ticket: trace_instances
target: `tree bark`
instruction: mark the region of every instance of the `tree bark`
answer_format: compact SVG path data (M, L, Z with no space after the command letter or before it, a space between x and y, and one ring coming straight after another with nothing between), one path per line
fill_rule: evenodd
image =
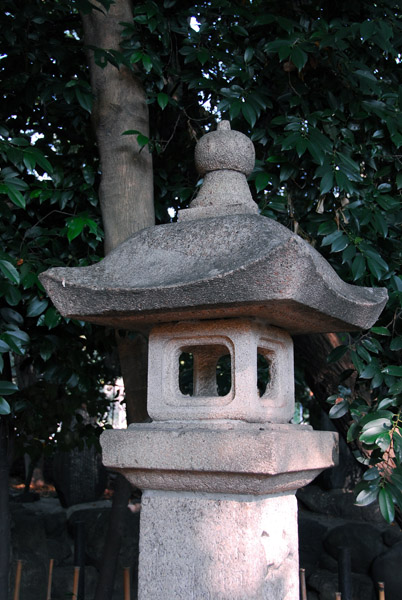
M127 423L144 422L148 417L146 402L147 398L147 365L148 341L146 337L142 334L125 333L117 331L116 335L118 346L121 370L124 381L126 393L126 401ZM130 396L127 403L127 389Z
M152 157L146 148L140 149L134 136L122 136L123 132L130 129L141 131L145 135L149 135L149 117L145 94L141 82L124 66L116 67L109 64L103 69L95 63L93 50L88 50L92 89L94 94L93 123L98 143L102 174L99 192L105 237L105 253L109 252L135 232L154 224L153 182ZM141 352L138 351L138 341L124 336L116 336L125 388L128 422L143 421L146 417L147 342L143 339ZM82 15L85 45L99 48L119 50L121 23L132 21L131 4L130 0L116 0L107 13L99 3L100 10L93 10L88 14ZM128 376L135 372L137 377ZM133 358L129 360L130 352Z
M131 493L131 484L120 474L117 476L113 499L112 507L106 540L103 550L101 567L94 600L108 600L112 599L117 569L118 559L123 537L126 527L127 514L129 514L128 503Z
M301 363L304 368L306 382L311 390L317 403L317 408L328 414L330 407L326 400L331 395L337 393L340 384L350 388L353 396L357 375L347 353L337 362L328 364L326 359L330 352L341 343L336 333L316 335L302 335L294 337L295 356ZM351 418L349 413L331 422L347 444L347 434ZM353 472L350 476L352 488L363 472L361 464L354 460L352 460ZM366 454L360 443L348 443L349 450L359 449L361 453ZM315 419L314 410L310 417L311 424L322 427L321 419ZM351 375L345 379L344 375L346 371L354 371Z
M123 131L136 130L147 136L149 135L149 119L146 98L141 82L122 64L119 69L108 63L103 69L95 63L93 50L88 49L92 91L95 97L92 115L99 150L102 175L99 193L105 237L105 253L109 252L135 232L154 224L153 181L152 158L147 148L139 148L135 136L123 136ZM133 336L116 332L116 336L124 384L128 423L144 421L147 417L146 401L147 377L147 340L142 336ZM109 600L112 595L119 553L131 487L125 479L119 475L113 499L112 513L103 554L101 571L94 600ZM130 0L116 0L107 12L98 2L99 11L94 9L88 14L82 15L84 30L85 45L106 49L119 50L121 23L133 20Z
M327 357L332 350L341 344L338 336L335 332L329 334L300 335L294 337L294 342L295 354L304 368L307 383L318 402L325 412L329 413L330 405L326 403L326 399L331 395L337 392L338 387L341 383L350 388L353 394L356 377L356 373L345 380L341 379L346 370L354 370L354 367L349 358L347 352L338 362L329 364L327 362ZM341 427L341 433L345 436L347 433L347 427ZM341 419L335 420L341 422Z
M100 154L102 177L99 192L105 236L105 252L106 254L136 231L154 224L152 156L145 147L141 150L134 135L124 137L123 132L129 130L137 130L147 136L149 135L149 120L145 94L141 83L126 66L121 65L119 69L109 63L103 69L95 64L93 49L88 50L92 91L94 95L94 102L92 116ZM119 50L120 42L121 22L130 22L132 18L131 4L129 0L116 0L107 13L99 3L100 10L93 10L88 14L82 15L84 30L84 41L86 45L107 49Z

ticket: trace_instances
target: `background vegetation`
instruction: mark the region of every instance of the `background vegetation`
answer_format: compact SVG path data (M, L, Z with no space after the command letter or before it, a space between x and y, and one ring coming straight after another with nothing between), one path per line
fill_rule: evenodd
M100 73L127 74L141 86L149 109L149 128L127 127L114 134L153 158L156 222L168 222L178 207L189 205L198 184L192 158L196 140L222 117L254 140L258 160L249 185L262 214L280 221L319 250L345 281L359 285L386 286L390 299L379 323L369 331L334 339L327 363L336 375L324 391L332 417L340 420L360 459L367 467L356 498L363 504L379 499L384 518L393 520L395 502L402 509L402 387L401 274L402 104L401 67L402 23L399 3L389 0L374 3L250 0L194 2L170 0L132 3L132 16L120 23L121 47L105 47L84 43L82 23L94 12L104 11L104 25L115 7L105 0L94 7L88 0L4 1L0 21L3 41L0 61L2 101L0 139L1 170L0 273L1 328L0 333L0 404L3 456L6 451L37 453L53 446L82 443L82 433L95 440L93 427L76 417L82 403L101 425L106 408L101 386L117 374L110 332L60 317L46 297L37 275L52 265L89 265L103 256L103 230L98 196L101 174L95 136L99 129L99 111L91 111L99 92L91 85L88 56ZM300 390L314 365L300 351L297 371ZM123 217L136 222L135 197L133 210Z

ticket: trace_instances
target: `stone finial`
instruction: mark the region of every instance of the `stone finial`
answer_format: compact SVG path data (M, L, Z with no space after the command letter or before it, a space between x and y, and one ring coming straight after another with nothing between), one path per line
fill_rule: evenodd
M253 144L249 138L240 132L231 130L229 121L222 121L217 125L217 130L204 135L197 144L195 151L195 161L198 172L205 178L197 196L188 209L179 211L179 221L233 214L258 214L258 207L252 198L246 178L253 171L255 160L255 153Z
M195 163L198 171L202 176L209 172L222 170L237 171L246 176L250 175L254 168L255 160L255 153L253 144L249 138L240 132L231 130L230 121L222 121L217 126L217 131L209 133L203 136L196 145L195 154Z

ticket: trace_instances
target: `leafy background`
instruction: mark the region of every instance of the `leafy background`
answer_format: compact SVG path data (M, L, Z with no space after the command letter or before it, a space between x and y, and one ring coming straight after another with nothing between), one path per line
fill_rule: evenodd
M126 131L153 152L157 223L169 222L178 208L189 204L199 184L193 163L195 141L221 118L231 119L232 127L250 135L256 147L257 162L249 184L262 214L280 221L317 248L345 281L359 285L387 287L390 298L378 324L368 332L343 335L339 346L328 357L329 364L348 356L352 368L340 378L338 389L328 399L331 417L349 419L348 440L357 444L359 459L368 467L357 491L357 501L364 505L378 498L383 515L390 522L394 517L394 503L402 510L402 463L401 402L402 398L401 261L402 116L401 57L402 30L400 6L391 0L369 3L253 0L194 2L169 0L135 2L132 21L122 24L122 49L93 48L98 68L127 66L142 80L148 98L151 133ZM101 385L115 377L116 369L110 337L90 324L63 319L49 303L37 275L52 265L87 265L102 258L102 229L97 193L100 177L99 166L90 119L92 97L79 12L93 9L89 1L5 1L0 19L4 50L0 61L2 97L0 140L1 241L0 264L1 327L0 346L2 373L0 411L10 422L20 452L77 442L79 427L92 437L94 430L83 423L71 427L83 402L92 416L102 419L107 408ZM297 389L305 390L301 365ZM344 383L351 375L356 379L353 389ZM100 8L106 11L110 3L103 1Z

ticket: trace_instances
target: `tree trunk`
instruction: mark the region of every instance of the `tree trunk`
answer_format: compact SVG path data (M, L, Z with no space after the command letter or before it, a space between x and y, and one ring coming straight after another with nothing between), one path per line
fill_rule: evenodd
M109 252L135 232L154 224L153 183L152 158L147 148L139 148L135 136L122 136L123 132L130 129L149 135L149 120L145 94L140 81L124 66L117 68L109 64L103 69L95 63L93 50L88 50L92 89L94 96L92 116L99 149L102 175L99 192L105 237L105 253ZM146 400L147 376L147 340L141 335L134 336L116 332L116 336L125 388L125 396L128 422L141 422L147 418ZM118 558L131 489L127 481L119 476L113 499L112 513L103 554L101 571L94 600L110 600L113 590ZM132 21L131 4L129 0L116 0L107 13L99 3L100 11L94 10L82 16L84 28L84 40L86 45L107 49L119 50L121 23Z
M105 253L109 252L133 233L154 224L152 157L146 148L140 149L134 136L121 136L124 131L133 129L149 135L149 117L145 94L140 81L123 65L119 69L109 64L103 69L94 62L94 52L89 50L89 59L92 90L95 96L92 116L100 154L102 177L99 191L105 236ZM143 339L142 352L138 352L138 340L131 341L129 337L117 336L117 340L125 388L128 422L141 421L147 417L146 404L147 344ZM87 46L119 50L121 23L132 21L131 4L129 0L116 0L107 13L99 3L100 10L93 10L88 14L82 16L84 28L84 41ZM137 377L128 376L129 373L136 373ZM129 360L130 352L133 358Z
M306 382L310 388L317 402L317 409L328 414L330 406L326 401L329 396L336 393L340 384L350 388L353 396L357 375L347 353L337 362L328 364L326 359L330 352L341 343L336 333L316 335L302 335L294 337L295 355L304 368ZM347 435L351 418L349 413L342 417L331 421L342 438L347 442ZM362 475L362 466L354 458L350 460L351 468L349 487L353 488ZM322 420L311 411L310 419L312 424L322 428ZM348 444L349 450L358 449L361 453L366 454L360 443L354 443ZM344 377L346 371L354 371L349 377Z
M131 485L120 473L117 477L107 535L103 550L101 567L94 600L108 600L112 599L117 569L118 559L123 537L126 527L127 514L129 513L128 504L131 492Z
M141 83L126 66L121 65L119 69L108 63L103 69L95 63L93 50L88 50L92 91L94 95L94 102L92 116L100 154L102 177L99 192L105 236L105 252L106 254L136 231L154 224L152 157L146 148L140 149L134 135L122 136L123 132L129 130L137 130L147 136L149 135L149 119L145 93ZM116 0L107 13L99 3L100 10L93 10L88 14L82 15L84 30L84 40L86 45L107 49L119 50L121 23L132 21L131 3L127 0Z
M146 402L147 396L147 365L148 341L144 335L130 332L127 334L116 330L116 337L118 345L121 370L124 382L126 393L126 401L127 423L144 422L148 417ZM127 390L129 390L130 398L127 402Z
M328 414L330 406L326 401L329 396L336 393L340 384L350 388L353 395L356 378L356 373L347 353L337 362L328 364L326 359L330 352L341 343L337 334L331 333L332 334L310 335L305 335L295 336L294 340L295 348L295 354L302 363L305 373L307 383L313 393L321 408ZM334 420L334 423L341 435L346 439L350 415L347 415L343 418ZM355 372L345 380L342 375L348 370L352 370Z

